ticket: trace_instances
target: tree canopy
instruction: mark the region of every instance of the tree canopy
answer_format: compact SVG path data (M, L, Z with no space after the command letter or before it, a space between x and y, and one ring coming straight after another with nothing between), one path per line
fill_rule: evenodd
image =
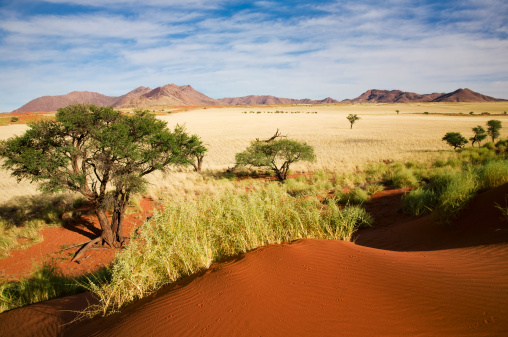
M237 166L241 166L250 165L256 167L267 167L273 170L278 180L283 181L287 178L289 167L292 163L300 161L315 161L314 149L308 144L288 139L278 139L280 140L260 141L254 141L245 151L236 154L236 162Z
M442 139L442 140L447 142L449 145L454 147L454 149L461 148L466 144L468 143L468 140L464 137L458 132L449 132L445 134L445 135Z
M356 121L361 119L358 115L354 114L350 114L345 118L347 118L351 125L351 130L353 126L353 125Z
M472 145L473 147L475 143L478 143L478 146L480 146L482 141L487 137L487 134L485 130L482 126L478 125L478 126L473 128L474 136L469 139L472 143Z
M67 190L79 192L92 204L102 230L101 237L92 240L89 245L100 241L116 248L124 243L122 228L124 214L131 194L142 191L147 181L143 177L152 172L165 169L169 165L189 165L196 154L206 152L197 135L188 135L183 127L177 125L172 131L167 128L167 123L157 119L146 111L138 111L133 115L124 115L110 107L76 104L58 110L55 121L43 121L31 124L29 129L22 135L14 137L0 143L0 156L5 158L3 167L12 171L12 175L19 180L26 179L39 184L39 188L44 192L53 192ZM113 214L110 222L106 215L106 210L109 204L113 204Z
M502 124L501 121L497 120L489 120L487 123L487 133L491 138L493 143L494 141L495 143L495 139L499 137L500 133L500 129L502 128Z

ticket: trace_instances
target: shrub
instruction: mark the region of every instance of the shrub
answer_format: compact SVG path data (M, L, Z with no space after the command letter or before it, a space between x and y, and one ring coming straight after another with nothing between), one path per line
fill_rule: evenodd
M449 132L448 131L442 139L444 141L445 141L451 146L455 149L461 148L466 144L468 143L468 140L464 137L458 132Z
M11 122L14 123L19 121L20 120L16 117L11 117Z

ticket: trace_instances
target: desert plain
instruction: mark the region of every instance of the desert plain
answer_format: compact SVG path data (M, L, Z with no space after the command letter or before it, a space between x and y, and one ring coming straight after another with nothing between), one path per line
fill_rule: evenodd
M0 314L0 335L9 336L385 336L508 336L508 223L495 207L506 200L508 189L506 184L479 194L451 224L444 225L432 214L415 218L400 212L400 198L408 189L387 190L374 194L365 207L374 217L373 227L361 229L355 233L352 242L303 238L295 241L265 246L212 264L209 268L177 281L107 317L99 317L70 323L76 316L68 310L80 310L97 300L89 293L42 302ZM158 108L159 118L168 122L168 126L184 125L189 133L198 134L208 149L203 165L204 175L212 175L234 167L235 154L243 150L256 138L267 139L278 130L289 138L305 142L314 147L317 161L311 163L297 163L290 167L293 174L311 174L317 171L325 171L334 176L353 174L369 163L400 161L428 161L455 153L441 138L448 132L460 132L467 138L472 136L472 128L495 118L508 127L507 102L489 103L437 103L308 105L213 107L201 107L170 113L171 107ZM42 241L0 260L1 278L12 279L13 275L26 276L33 264L40 263L63 245L87 241L81 232L67 233L65 228L46 229ZM150 185L144 197L155 199L165 194L172 196L197 188L200 182L199 174L186 169L174 169L149 177ZM3 169L0 173L0 202L5 203L14 198L38 194L35 186L23 180L20 184ZM67 260L58 260L62 270L77 273L111 261L113 257L100 250L78 265ZM25 130L25 125L0 126L0 139L6 139ZM151 212L147 203L137 218L131 217L132 229ZM350 113L361 117L352 127L346 118ZM507 129L501 129L501 138L506 138Z

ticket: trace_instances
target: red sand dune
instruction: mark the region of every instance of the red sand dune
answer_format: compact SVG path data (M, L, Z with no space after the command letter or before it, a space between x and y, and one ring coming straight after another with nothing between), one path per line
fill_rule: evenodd
M377 228L361 231L356 238L356 243L320 240L300 240L293 243L263 247L225 262L214 264L209 270L179 282L127 307L120 313L62 327L61 323L68 322L72 315L59 309L84 305L83 295L41 303L0 315L0 331L3 336L209 336L508 336L508 223L501 219L499 211L493 206L495 202L504 204L508 184L480 195L454 225L443 227L430 216L403 222L380 220ZM394 214L385 214L390 220Z

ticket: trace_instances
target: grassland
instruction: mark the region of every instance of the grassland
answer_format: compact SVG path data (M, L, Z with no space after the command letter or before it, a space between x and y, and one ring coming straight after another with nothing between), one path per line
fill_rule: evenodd
M317 160L311 164L296 164L291 168L296 171L313 171L319 169L331 172L347 173L366 163L386 160L405 161L409 160L424 161L432 159L437 152L451 149L441 139L445 133L451 131L460 132L468 139L472 134L472 128L478 125L484 125L489 119L500 119L506 127L501 130L501 137L508 135L508 115L504 115L504 111L508 111L508 102L494 103L435 103L401 104L347 104L303 106L265 106L249 107L197 108L185 112L160 115L161 119L166 120L171 127L177 124L185 124L189 132L200 135L209 150L204 160L203 167L205 171L215 171L233 167L236 153L246 148L252 140L268 138L279 128L282 134L294 139L304 141L314 147ZM12 197L36 193L36 187L26 182L17 183L6 171L0 171L0 202L6 201ZM171 188L176 178L172 175L155 174L149 179L154 185L152 190L162 187ZM26 129L25 125L0 126L0 139L6 139L13 135L22 133ZM312 112L319 113L279 114L269 113L253 114L243 114L247 110L263 111ZM362 118L350 130L350 124L346 118L347 114L356 114ZM492 115L479 115L487 111ZM166 107L164 111L169 111L172 107ZM473 116L469 115L470 111L476 112Z
M86 285L102 299L100 308L91 308L91 312L115 310L128 302L146 295L162 285L206 267L214 261L270 243L289 241L305 237L349 240L358 226L370 224L369 216L358 206L367 201L370 195L383 188L382 184L398 187L414 187L416 192L407 196L405 208L409 213L418 214L447 207L443 212L452 214L470 200L478 190L507 182L506 162L484 165L487 159L496 161L493 149L480 154L452 151L441 139L446 132L457 131L470 138L473 126L484 125L489 119L499 119L508 127L508 117L503 114L508 108L506 103L462 104L404 104L256 107L256 111L284 110L288 113L245 114L246 107L199 109L159 116L171 126L184 123L188 131L201 137L209 150L202 175L185 170L173 170L165 174L160 173L150 177L151 187L148 193L165 201L164 212L156 214L114 264L107 282L102 284L91 282ZM314 147L317 158L316 163L291 166L294 171L314 172L313 177L294 179L283 185L249 180L222 180L224 169L233 167L235 154L244 149L256 138L265 139L273 135L277 129L292 139L304 141ZM29 195L35 193L35 187L25 182L19 184L2 171L0 186L4 188L0 200L3 204L15 195ZM24 127L18 125L0 128L0 139L23 132ZM362 118L350 129L347 114L356 114ZM463 163L475 162L473 169ZM469 115L468 111L479 111L477 115ZM501 129L501 137L506 137L507 132ZM486 110L492 115L479 115ZM345 187L351 188L350 192L343 192ZM290 113L292 111L319 113Z

